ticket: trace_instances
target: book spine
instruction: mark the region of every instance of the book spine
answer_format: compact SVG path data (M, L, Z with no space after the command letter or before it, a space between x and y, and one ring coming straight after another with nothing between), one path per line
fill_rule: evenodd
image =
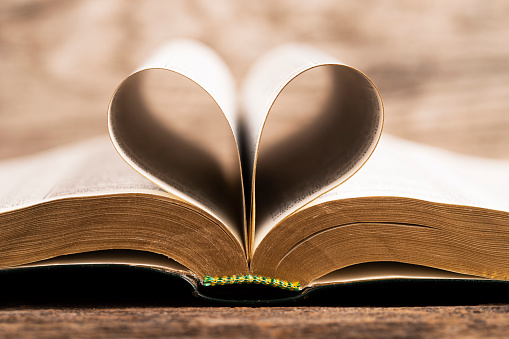
M260 284L280 288L285 290L298 291L300 290L301 286L298 281L293 282L289 282L285 280L271 278L262 276L252 275L234 275L232 276L227 276L217 277L205 276L203 282L203 286L229 285L238 284Z

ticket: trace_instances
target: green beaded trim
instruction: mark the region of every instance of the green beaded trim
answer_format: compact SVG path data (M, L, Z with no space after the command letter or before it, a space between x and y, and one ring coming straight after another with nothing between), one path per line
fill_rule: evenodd
M240 275L238 276L234 275L232 276L227 276L217 277L205 276L203 282L203 286L229 285L238 284L261 284L279 288L287 290L295 291L299 291L301 287L299 281L293 282L289 282L285 280L271 278L267 277L252 275Z

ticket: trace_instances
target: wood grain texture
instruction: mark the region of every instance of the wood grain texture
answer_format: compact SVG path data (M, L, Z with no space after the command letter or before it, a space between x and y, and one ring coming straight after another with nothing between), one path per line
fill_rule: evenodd
M109 99L118 83L166 40L183 37L201 40L216 50L230 66L237 81L241 80L254 60L270 48L285 42L303 42L312 44L367 73L378 86L384 99L386 112L386 132L465 153L505 159L509 157L509 21L509 2L501 0L487 1L474 0L442 2L421 0L403 4L397 1L258 1L165 1L115 1L7 0L0 3L0 148L0 158L30 153L53 146L78 140L106 132L106 111Z
M332 308L320 307L298 308L117 308L91 309L36 309L22 308L8 309L0 311L0 326L1 336L5 338L149 338L158 337L215 338L229 338L233 337L246 338L380 338L490 338L506 336L509 329L509 306L488 305L479 307L372 308Z

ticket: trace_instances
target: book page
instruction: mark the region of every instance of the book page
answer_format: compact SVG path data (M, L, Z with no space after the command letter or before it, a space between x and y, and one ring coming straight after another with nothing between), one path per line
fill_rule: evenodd
M132 168L119 156L107 136L34 155L0 163L0 184L7 189L0 190L0 225L3 244L0 253L0 266L7 267L75 253L113 249L126 249L158 253L173 259L199 275L222 273L233 274L246 274L248 269L241 233L227 227L212 216L157 186ZM132 259L128 256L108 258L101 255L97 257L97 263L113 262L161 267L160 261L140 260L139 253L135 251ZM73 259L65 262L80 262Z
M124 193L146 193L176 198L140 175L123 161L115 151L108 137L104 136L74 145L62 147L34 155L4 161L0 163L0 212L21 208L51 200L74 197Z
M371 81L362 73L308 46L295 44L280 47L268 53L251 69L242 91L242 124L245 132L243 150L243 155L246 177L252 176L251 209L251 225L256 224L256 232L266 233L274 225L307 203L351 177L369 157L376 146L383 126L383 107L379 93ZM301 112L303 107L308 107L311 112ZM254 237L253 226L249 233Z
M17 266L15 268L34 267L64 266L71 265L127 265L162 269L183 274L192 274L188 268L169 258L159 254L144 251L122 250L103 250L90 252L66 255Z
M195 205L212 215L237 233L244 233L244 207L240 163L235 130L237 124L234 80L225 64L211 49L200 43L188 40L177 40L164 46L140 68L125 79L119 86L112 97L108 113L108 124L111 137L116 149L126 162L151 181L170 193Z
M368 281L394 279L439 279L484 280L487 278L470 275L457 273L423 266L391 262L376 262L374 263L367 263L350 266L330 273L313 281L309 286L325 285L329 284Z
M396 138L389 135L383 135L372 157L349 181L313 201L277 225L266 234L257 233L255 241L256 251L250 268L259 274L299 280L303 285L333 271L353 265L369 262L398 262L418 265L494 279L507 280L508 274L507 246L508 240L507 223L509 208L509 160L498 160L478 158L459 154ZM397 271L372 273L370 280L379 274L384 277L397 276L402 273Z
M432 202L478 207L505 211L509 211L509 161L474 157L459 154L401 139L388 135L384 135L381 140L377 149L370 160L353 178L343 185L318 198L311 205L333 200L361 197L380 196L404 197L424 200Z

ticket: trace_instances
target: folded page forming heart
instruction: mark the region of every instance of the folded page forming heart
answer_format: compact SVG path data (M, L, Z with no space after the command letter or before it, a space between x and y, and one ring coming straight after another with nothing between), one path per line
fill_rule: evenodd
M253 250L255 223L258 242L271 227L317 197L347 180L365 163L377 145L383 126L384 116L382 100L376 87L364 74L309 46L294 44L279 47L263 56L252 68L243 84L238 101L234 80L225 64L211 49L196 41L180 40L167 44L145 64L122 82L113 94L108 111L108 124L111 139L118 152L130 165L147 178L174 195L199 207L234 233L244 243L249 258Z

